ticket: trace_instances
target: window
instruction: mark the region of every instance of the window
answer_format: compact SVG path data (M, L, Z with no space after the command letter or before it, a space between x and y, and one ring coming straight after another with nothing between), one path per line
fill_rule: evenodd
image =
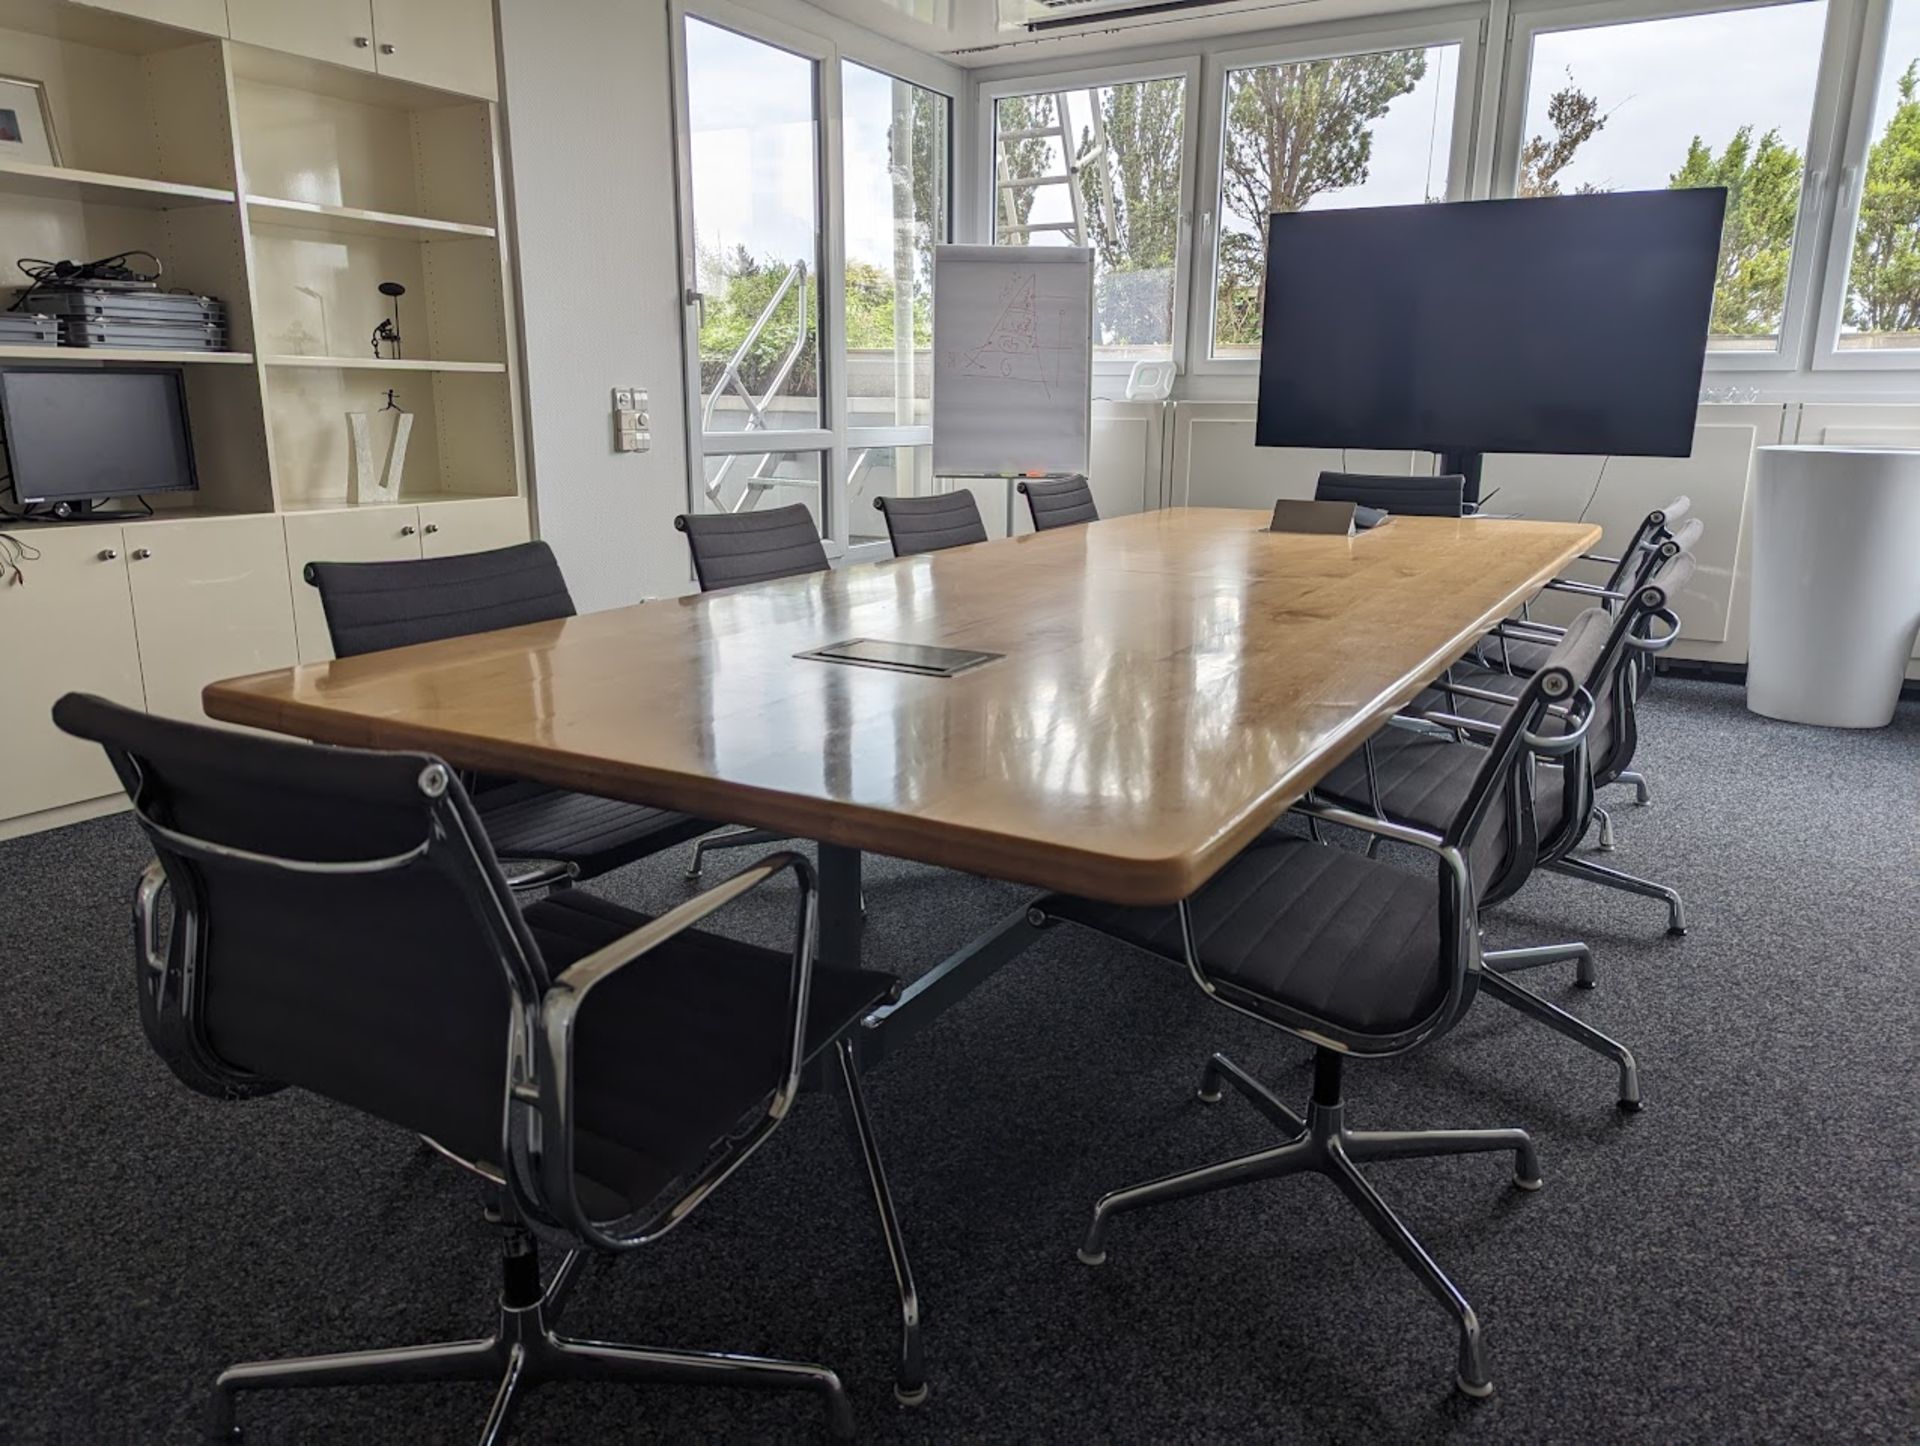
M685 30L693 251L700 294L698 357L703 432L820 427L818 242L819 216L815 64L807 58L689 16ZM739 501L730 493L718 507Z
M1848 268L1837 348L1848 353L1920 348L1920 0L1895 0L1891 6L1884 56L1872 101L1868 147L1858 184L1859 201L1848 250L1834 263Z
M1266 230L1272 212L1444 201L1449 196L1461 46L1445 44L1227 69L1224 82L1219 217L1214 269L1212 355L1257 358L1261 336Z
M1794 2L1617 24L1540 31L1533 39L1514 192L1524 197L1600 191L1724 185L1730 193L1710 330L1715 350L1778 353L1787 323L1794 242L1826 20L1825 0Z
M1003 95L990 101L994 140L993 241L1003 245L1085 245L1095 250L1097 350L1111 360L1170 357L1183 311L1180 301L1189 76L1180 74Z

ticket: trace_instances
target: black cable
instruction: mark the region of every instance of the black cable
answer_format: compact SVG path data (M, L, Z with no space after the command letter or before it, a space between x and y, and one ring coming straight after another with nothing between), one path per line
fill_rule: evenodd
M1595 482L1587 500L1575 521L1586 521L1588 513L1596 498L1605 474L1607 467L1611 460L1611 454L1604 457Z

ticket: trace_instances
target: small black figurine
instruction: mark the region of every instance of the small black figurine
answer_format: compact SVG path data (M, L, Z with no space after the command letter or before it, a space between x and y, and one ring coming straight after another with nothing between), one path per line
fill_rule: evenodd
M399 298L405 294L406 288L399 282L387 281L379 284L378 289L381 294L390 298L392 302L392 316L378 325L372 336L372 354L377 358L382 357L381 346L383 342L391 344L391 359L399 359L401 355L401 336L398 328Z

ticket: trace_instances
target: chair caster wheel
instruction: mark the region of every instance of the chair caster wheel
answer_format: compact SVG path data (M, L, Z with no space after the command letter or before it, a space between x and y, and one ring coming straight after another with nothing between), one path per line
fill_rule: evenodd
M923 1405L930 1398L930 1383L923 1383L909 1391L896 1384L893 1390L897 1401L902 1407L913 1408Z
M1522 1178L1517 1172L1514 1177L1514 1185L1523 1191L1532 1192L1540 1190L1544 1183L1543 1177L1536 1177L1530 1179Z
M1474 1383L1469 1381L1464 1377L1456 1374L1456 1386L1463 1394L1474 1399L1485 1399L1493 1394L1494 1387L1490 1380Z
M1107 1253L1103 1250L1091 1254L1083 1248L1078 1248L1076 1253L1080 1261L1089 1266L1098 1266L1104 1264L1107 1258Z
M1201 1102L1209 1104L1219 1103L1222 1098L1222 1092L1217 1088L1211 1091L1202 1088L1195 1091L1195 1098Z

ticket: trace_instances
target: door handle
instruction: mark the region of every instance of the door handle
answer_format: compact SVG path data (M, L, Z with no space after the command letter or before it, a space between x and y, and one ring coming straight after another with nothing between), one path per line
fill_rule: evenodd
M439 531L438 524L430 523L424 525L423 532L428 535L435 534Z
M391 55L395 53L395 48L393 44L389 43L381 43L378 48L381 55Z
M118 559L119 555L118 551L113 548L105 548L100 551L98 555L99 560L105 562L110 562Z
M364 49L370 46L370 37L359 35L352 37L352 42L355 47Z
M144 547L133 549L131 556L134 560L146 560L152 557L151 549Z
M416 530L414 526L410 525L403 525L399 534L403 537L409 537L415 535Z

